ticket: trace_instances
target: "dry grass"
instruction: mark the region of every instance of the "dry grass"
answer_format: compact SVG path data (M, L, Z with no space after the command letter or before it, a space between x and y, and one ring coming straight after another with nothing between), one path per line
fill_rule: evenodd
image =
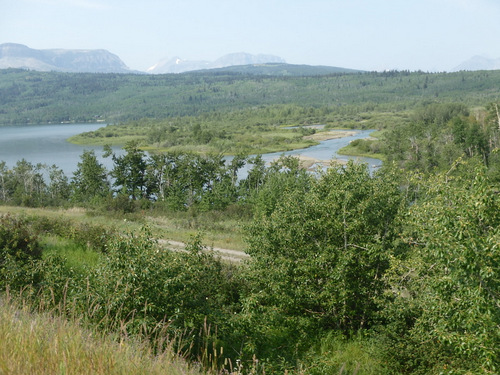
M158 374L174 375L189 374L200 374L199 369L189 368L188 364L168 349L160 355L154 356L148 346L140 343L129 340L118 342L107 336L83 329L77 322L69 322L61 318L45 313L34 314L18 308L4 298L0 302L0 374L22 375L27 374Z

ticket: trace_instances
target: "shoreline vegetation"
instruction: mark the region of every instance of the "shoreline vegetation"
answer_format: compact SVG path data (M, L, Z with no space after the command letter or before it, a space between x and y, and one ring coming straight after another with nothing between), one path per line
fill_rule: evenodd
M327 140L344 138L352 136L356 134L358 130L344 129L325 129L325 125L319 124L290 128L282 128L282 131L293 131L312 132L313 134L302 136L303 142L298 142L293 144L287 143L283 145L277 145L272 148L251 151L256 154L261 154L283 152L301 149L306 149ZM318 167L328 167L336 165L345 165L347 161L339 159L325 160L299 154L295 156L299 159L301 167L307 170L312 170ZM144 145L139 147L144 151L157 152L165 152L174 150L182 152L188 150L194 152L198 152L202 154L207 154L206 149L194 145L177 148L156 148L150 145ZM384 160L383 154L375 154L364 152L358 148L349 144L338 151L339 154L352 156L367 157ZM82 145L106 145L102 139L94 140L90 134L80 134L70 138L68 141ZM129 136L125 137L118 137L111 145L122 145L126 142L132 140ZM145 135L135 139L146 140ZM378 139L372 136L367 139L374 140ZM276 157L273 161L277 161L280 157ZM244 145L243 150L249 147Z
M279 128L272 130L267 129L256 136L268 138L268 142L265 146L258 147L254 145L255 137L248 136L246 140L242 140L237 148L232 148L232 152L222 152L226 155L235 155L239 153L263 154L289 151L308 148L316 145L323 141L353 136L357 133L357 129L325 129L325 125L308 125L295 127ZM105 145L122 146L133 140L139 142L139 148L145 151L161 153L170 151L185 152L193 152L203 154L215 152L215 147L196 143L196 137L186 139L183 144L169 147L165 147L148 143L148 129L137 130L136 136L130 135L130 131L125 131L125 135L110 136L117 126L111 126L114 130L107 130L103 128L93 132L88 132L76 135L67 140L72 143L82 145ZM330 160L324 160L302 155L297 155L303 168L309 169L316 165L329 166L335 164L345 164L346 162L338 159ZM370 154L359 152L343 153L343 148L339 153L355 156L377 157ZM274 142L271 146L269 142ZM110 138L110 142L106 143Z

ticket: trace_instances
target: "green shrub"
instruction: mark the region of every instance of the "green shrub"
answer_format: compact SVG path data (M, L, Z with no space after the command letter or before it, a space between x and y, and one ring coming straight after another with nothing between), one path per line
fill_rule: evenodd
M0 287L3 288L8 286L12 288L22 287L26 284L37 282L38 276L31 266L33 262L41 258L42 250L37 237L33 232L25 220L8 215L0 217Z
M25 220L8 215L0 217L0 264L2 263L7 255L12 256L13 260L25 263L31 259L37 259L41 258L42 250L37 237L29 227Z
M222 321L221 316L225 314L223 307L234 299L231 288L225 278L228 276L222 263L211 255L201 251L202 247L198 239L187 247L187 252L175 252L159 248L147 229L138 235L132 233L123 237L116 237L109 245L109 252L101 264L90 277L88 296L93 308L92 320L99 323L102 328L114 330L119 329L124 330L129 334L144 334L150 336L166 329L169 334L183 336L189 333L179 349L196 356L200 353L205 335L204 328Z
M137 211L137 206L136 202L130 199L127 195L123 194L119 194L114 197L107 197L103 203L102 208L101 206L102 211L115 213L118 214L124 214L133 213Z
M27 219L33 229L33 231L39 234L48 234L72 240L77 244L100 252L106 252L106 246L108 242L117 232L112 228L97 224L91 224L83 222L78 222L76 223L70 220L66 220L59 218L55 218L43 216L33 216Z
M342 374L346 375L351 374L386 374L390 371L385 368L380 354L381 352L376 340L361 335L348 339L332 330L307 352L303 364L307 374L312 375L337 374Z
M101 225L97 225L85 223L81 223L72 227L71 235L69 238L73 240L78 244L85 246L90 249L93 249L100 252L106 252L108 243L112 238L116 234L114 230L105 227Z

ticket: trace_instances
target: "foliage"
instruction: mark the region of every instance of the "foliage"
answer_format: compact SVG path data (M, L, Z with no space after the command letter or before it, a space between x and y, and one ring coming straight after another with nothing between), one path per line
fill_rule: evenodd
M101 232L99 226L89 227L61 220L28 218L22 221L23 228L68 238L91 238L94 234L106 243L105 252L94 267L75 266L59 256L51 255L3 268L6 285L25 288L40 306L54 307L65 314L80 316L84 321L108 332L118 330L127 336L150 337L158 350L167 337L178 337L174 347L209 367L222 369L224 358L240 361L238 367L275 373L291 370L313 373L373 371L383 373L495 372L498 359L498 230L500 222L498 194L481 159L456 164L451 170L433 177L420 174L408 177L399 171L370 175L366 166L353 163L311 175L298 168L298 160L284 157L268 167L260 165L257 157L253 177L239 184L246 204L253 207L255 218L248 230L250 260L239 268L228 266L206 252L199 238L192 241L187 253L168 251L157 246L149 231L119 237Z
M32 232L24 220L7 215L8 216L0 216L0 248L2 251L2 262L7 254L13 257L17 261L25 262L31 258L35 259L41 257L41 250L36 236Z
M125 329L129 333L148 335L155 334L164 329L172 335L180 337L187 334L186 341L181 342L178 350L194 356L201 355L203 344L201 326L222 323L220 316L225 314L223 306L231 303L230 282L226 277L222 263L212 255L203 252L199 240L195 240L187 249L187 253L172 252L158 247L146 229L141 234L118 238L110 242L108 254L101 266L96 269L91 276L91 290L89 291L94 309L91 319L106 329Z
M21 158L12 169L8 169L6 163L2 161L0 163L0 201L6 203L12 203L23 206L36 207L47 205L52 205L56 206L65 204L70 195L70 190L68 180L63 171L55 165L49 166L39 163L35 165Z
M37 282L38 277L37 273L33 270L33 262L41 258L42 250L37 237L32 231L24 220L8 215L4 216L0 216L0 288L3 289L7 287L17 288Z
M306 193L311 187L313 176L305 170L300 167L300 162L298 158L291 156L282 156L271 163L270 167L266 167L261 157L257 156L251 160L252 168L248 173L247 177L240 182L241 197L251 204L255 212L265 215L269 215L275 208L279 201L283 199L284 194L293 193L298 195Z
M499 72L422 73L398 72L329 75L320 77L268 77L229 73L156 76L63 74L0 70L0 122L11 123L54 121L127 121L125 125L111 126L84 136L101 142L129 140L122 155L112 155L115 167L108 173L89 150L85 152L70 183L57 166L34 165L21 159L11 170L0 161L0 200L4 203L28 206L65 205L67 201L106 212L108 221L129 219L176 227L186 237L196 229L230 231L253 213L254 217L247 230L249 260L238 266L227 265L204 248L199 237L193 240L185 252L163 249L149 230L119 236L107 224L81 223L60 219L2 217L0 221L1 287L21 289L42 308L51 307L105 332L119 332L122 337L147 337L157 352L170 338L175 338L174 348L209 368L224 371L232 367L223 363L227 357L239 371L251 373L344 373L496 373L499 369L499 247L500 115L496 101ZM299 167L299 159L285 156L267 166L258 153L263 150L292 148L304 143L305 128L283 129L281 125L316 125L379 128L379 140L358 140L350 146L358 152L384 155L384 168L371 176L366 166L351 163L310 174ZM98 250L99 256L90 267L63 257L65 251ZM147 146L169 152L146 154ZM223 226L216 221L219 216L232 216ZM35 233L43 235L44 257ZM247 168L246 178L238 175L242 168ZM225 153L238 155L227 160Z
M43 194L46 189L46 185L42 173L43 164L39 164L35 165L23 159L16 163L12 170L5 170L5 184L10 194L6 197L10 197L17 205L34 206L39 206L43 198Z
M260 76L226 72L220 73L209 72L161 75L109 74L84 74L30 71L14 69L3 69L0 73L0 124L83 122L105 121L109 123L146 118L161 119L219 111L223 112L260 106L295 104L305 107L321 108L341 114L371 111L399 111L411 108L423 100L461 101L468 105L475 105L497 99L500 75L497 71L445 73L431 73L398 71L292 77Z
M382 277L389 264L389 251L394 235L393 221L398 211L401 199L396 184L389 179L371 177L366 166L351 163L344 167L332 168L312 182L309 190L291 189L281 190L281 197L270 210L258 212L254 223L250 226L248 238L250 259L248 277L251 283L251 292L243 301L244 311L243 318L251 321L265 317L271 326L259 324L255 332L247 327L256 347L266 347L260 337L265 332L265 340L276 340L274 346L287 347L289 354L294 351L289 346L295 344L314 330L320 332L332 329L347 334L372 325L379 307L376 302L385 287Z
M98 160L93 150L84 150L81 156L81 162L78 163L77 168L73 175L71 183L72 193L72 199L77 202L86 202L106 197L110 194L110 188L106 169Z
M476 373L494 373L498 371L499 355L498 351L500 311L498 287L500 283L499 275L500 254L499 250L500 202L497 191L485 175L485 167L477 163L469 162L458 166L458 175L440 174L419 183L420 199L407 213L404 219L405 225L404 238L410 246L405 257L394 259L393 291L397 292L395 302L389 306L387 314L390 320L396 321L399 316L407 316L403 337L392 336L398 348L394 353L407 355L399 361L406 364L407 369L427 372L430 368L439 366L446 371L472 371Z
M384 361L381 355L380 345L375 338L364 337L360 334L348 340L346 338L331 331L319 340L307 353L305 360L302 362L303 372L311 375L332 374L386 374L390 373L384 364Z
M498 179L500 167L498 156L498 150L500 146L500 129L494 105L490 105L489 109L477 111L474 115L469 115L468 110L460 104L429 104L417 110L412 121L406 125L397 127L385 133L382 141L378 145L379 151L385 155L387 160L397 162L401 167L411 170L417 170L427 173L433 173L441 171L448 171L455 161L462 155L467 158L479 157L488 168L488 174Z
M131 141L124 146L125 154L121 155L112 154L111 149L108 147L105 156L112 156L114 163L114 167L111 172L111 176L114 180L113 185L117 188L116 192L132 198L130 199L135 200L142 198L149 198L149 187L147 186L146 169L147 166L145 158L146 156L144 152L138 148L138 143L134 141Z
M112 239L117 234L117 230L111 225L106 226L97 224L67 220L68 219L52 218L34 215L25 218L29 223L31 228L39 235L54 235L62 238L71 240L80 246L100 252L105 252L108 241Z

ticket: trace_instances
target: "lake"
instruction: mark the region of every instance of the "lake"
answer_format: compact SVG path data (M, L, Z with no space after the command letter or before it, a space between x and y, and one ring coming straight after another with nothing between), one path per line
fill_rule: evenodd
M84 146L72 144L66 141L71 136L84 132L93 131L107 125L102 124L72 124L30 125L0 126L0 161L5 161L9 167L13 167L18 160L24 159L34 164L43 163L49 166L54 164L61 168L68 177L71 177L77 166L80 161L80 157L84 150L95 150L96 154L99 158L102 164L109 168L113 165L111 158L102 158L103 150L103 146Z
M24 159L34 164L43 163L49 166L54 164L63 170L68 177L72 177L73 173L76 169L84 150L94 150L101 162L109 170L113 165L111 158L102 158L103 150L102 146L84 146L72 144L66 141L71 136L84 132L96 130L106 124L80 124L22 125L0 127L0 161L5 161L9 167L13 167L18 160ZM323 141L319 144L305 149L273 153L263 155L263 159L267 162L277 159L280 155L301 155L321 160L329 160L333 158L344 160L352 159L367 163L372 168L380 166L382 162L378 159L338 155L338 150L354 140L368 137L373 130L362 130L353 135L348 137ZM118 147L114 147L115 153L122 150Z

